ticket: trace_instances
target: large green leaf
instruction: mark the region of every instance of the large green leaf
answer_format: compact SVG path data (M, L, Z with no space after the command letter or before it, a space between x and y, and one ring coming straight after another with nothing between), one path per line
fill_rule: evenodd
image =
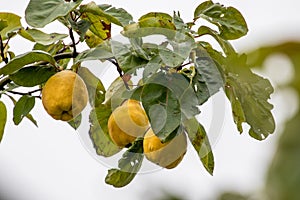
M5 105L1 100L0 103L0 143L3 137L4 132L7 119L7 110Z
M37 122L29 112L25 117L31 121L36 127L38 127ZM7 96L10 98L14 105L18 104L17 103L17 102L14 97L13 97L10 95L6 93L6 97ZM13 84L12 88L16 87L14 85Z
M99 5L100 8L107 14L117 19L123 27L124 26L130 24L133 20L133 18L127 11L122 8L116 8L109 5L103 4L105 5Z
M93 107L97 107L102 103L103 103L105 99L105 95L106 91L100 79L95 76L88 68L84 67L80 67L78 71L78 73L80 76L84 81L87 87L89 96L89 101L91 106Z
M32 87L38 85L39 85L47 81L48 79L49 78L56 73L56 71L54 67L48 66L29 66L31 67L26 67L21 69L15 73L10 75L10 79L15 83L20 86L28 87Z
M113 54L117 61L119 65L123 72L135 73L136 69L143 67L147 62L148 61L136 55L137 54L133 51L132 50L129 45L123 44L119 42L115 41L111 41L111 46Z
M268 135L273 133L275 129L275 124L273 116L271 112L273 105L268 102L268 100L273 92L274 91L272 86L268 80L257 75L251 72L246 63L246 56L242 56L238 57L229 58L228 60L226 77L225 90L227 96L231 103L234 120L237 125L238 130L242 133L242 123L247 122L250 126L249 134L256 139L262 140L268 137Z
M180 125L180 122L182 117L181 110L181 106L179 100L176 95L176 93L164 86L158 83L152 82L154 83L148 83L144 85L141 96L143 106L146 112L154 132L163 142L165 142L173 138L175 135L171 134L177 130Z
M137 23L133 23L126 26L125 26L123 31L122 32L123 35L127 37L145 37L145 36L157 34L164 35L168 38L173 38L176 34L176 29L175 25L172 21L172 16L171 18L168 14L162 13L149 13L147 14L142 16Z
M219 36L219 34L217 32L206 26L200 26L198 30L198 34L201 35L205 35L207 34L211 36L218 42L222 49L225 54L225 55L230 56L233 54L237 54L236 53L234 49L230 43L226 40Z
M201 17L216 25L219 29L221 37L227 40L230 40L237 39L247 34L248 30L245 20L240 12L236 9L232 7L225 7L222 5L218 3L214 3L211 1L207 1L202 3L195 9L194 16L194 20L195 20Z
M144 156L143 153L143 140L139 139L137 139L129 149L125 152L120 160L118 165L119 169L110 169L105 179L106 183L114 186L115 187L123 187L130 183L133 179L141 167Z
M224 85L223 77L215 62L214 61L206 51L203 47L199 46L195 50L196 54L194 58L191 58L193 61L195 65L196 73L192 80L193 80L194 88L195 91L201 104L205 102L208 99L207 96L209 97L213 95L219 91Z
M94 48L89 49L85 51L84 51L77 56L75 60L77 61L75 62L81 62L89 60L105 60L113 57L113 54L110 47L109 43L104 42L98 46Z
M27 116L34 106L35 104L35 97L30 96L26 95L24 95L17 101L13 110L13 120L16 126L17 125L22 121L22 119L26 116Z
M7 75L11 74L17 71L27 65L30 64L37 62L42 61L48 62L54 66L56 66L56 62L54 58L48 53L43 51L42 51L37 50L22 54L13 58L9 63L1 68L0 69L0 75L2 74Z
M196 118L192 118L183 122L184 126L189 138L201 161L206 170L212 175L214 170L214 158L210 144L205 130L203 126L198 122Z
M79 5L82 1L83 0L72 1L68 2L64 0L30 0L30 1L25 11L25 18L28 24L33 27L40 28L41 28L55 20L55 19L66 16Z
M69 125L73 128L75 129L73 130L78 130L76 129L80 126L82 119L82 115L81 112L78 116L69 121L68 122Z
M96 36L103 40L110 38L111 34L111 23L105 18L101 16L88 12L86 12L80 17L83 19L89 22L90 24L89 30Z
M91 110L89 118L90 120L90 127L89 131L90 137L92 141L97 154L102 156L107 157L111 156L119 152L121 149L112 142L108 134L108 129L107 127L108 119L111 113L112 112L110 107L102 104L97 107L92 110Z
M127 89L124 83L124 81L121 77L117 77L110 85L107 90L105 96L105 104L111 107L112 111L113 110L121 104L125 99L123 96L123 92L127 91ZM132 86L132 81L128 81L127 84L128 82L130 89Z
M11 13L4 12L0 12L0 23L2 24L1 26L0 33L2 40L6 40L8 38L8 34L9 34L21 28L22 28L21 22L20 21L21 17L15 14Z
M5 28L9 25L8 24L7 21L0 19L0 32Z
M85 5L80 6L80 12L85 14L88 13L102 17L113 23L117 25L122 26L122 24L119 20L118 17L114 17L111 13L106 12L100 8L102 7L97 5L96 6L95 2L91 2Z
M180 71L180 73L184 75L190 82L193 89L198 99L198 103L201 105L207 101L211 95L206 83L202 75L196 70L194 66L189 67L191 68L185 68Z
M168 41L172 48L167 48L163 46L159 46L158 49L159 55L161 58L164 64L170 67L177 67L181 65L188 57L191 51L195 46L195 42L194 39L188 36L182 34L178 32L175 37Z
M36 29L23 29L19 31L19 34L23 37L31 41L33 41L37 43L39 43L43 45L49 45L57 41L65 38L69 35L65 34L54 33L48 34Z

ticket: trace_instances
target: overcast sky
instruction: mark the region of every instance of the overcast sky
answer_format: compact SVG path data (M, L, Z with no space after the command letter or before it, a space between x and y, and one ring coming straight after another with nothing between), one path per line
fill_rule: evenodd
M213 141L213 150L215 157L215 172L213 178L205 171L196 155L190 146L187 154L182 162L175 170L158 170L152 173L147 173L137 176L133 182L123 189L116 189L103 183L108 169L99 161L103 160L95 157L88 146L84 142L84 131L76 132L65 123L56 121L49 117L38 102L32 113L38 122L39 128L34 127L28 120L24 120L19 127L15 127L12 122L12 103L4 99L8 107L9 115L5 135L0 146L0 197L4 196L9 200L55 200L70 199L74 200L125 199L138 200L142 198L152 200L155 196L154 191L166 191L184 196L187 200L214 199L215 195L225 189L249 192L259 189L263 184L264 173L274 151L274 147L278 136L272 136L262 143L249 137L246 132L242 136L238 133L233 123L228 102L224 99L224 95L221 91L201 109L203 114L199 118L206 127ZM244 15L249 27L249 34L245 37L233 42L236 49L243 51L260 45L282 41L288 39L298 39L300 32L300 18L299 13L300 1L290 0L283 1L271 0L254 1L250 0L220 0L219 2L227 6L234 6ZM131 0L119 0L101 1L95 0L96 4L107 3L117 7L123 7L136 18L150 11L160 11L170 13L179 10L186 21L192 20L194 8L203 1L191 1ZM1 0L0 12L13 12L23 17L25 8L30 0ZM280 95L274 95L272 101L276 106L274 110L276 121L280 123L291 113L284 112L285 108L282 103ZM20 53L28 51L31 44L20 39L11 40L12 49ZM45 27L50 32L60 32L65 30L56 24ZM107 86L113 79L104 72L100 72L101 78ZM215 120L223 125L218 128L218 133L213 132ZM113 37L117 37L119 33L113 33ZM92 68L94 63L90 63Z

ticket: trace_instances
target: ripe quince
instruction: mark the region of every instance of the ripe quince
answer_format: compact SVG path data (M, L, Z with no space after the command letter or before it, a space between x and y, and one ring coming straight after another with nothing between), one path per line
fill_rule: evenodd
M182 160L187 150L187 143L186 134L183 132L174 137L173 139L167 142L163 143L161 142L160 138L155 135L152 129L149 129L146 133L144 137L143 146L144 154L148 160L162 167L169 169L175 168Z
M138 137L142 137L145 133L149 126L149 121L147 116L139 101L128 99L120 106L115 109L110 116L108 122L108 129L110 137L115 144L120 147L125 147L130 144Z
M57 120L67 121L71 120L80 114L87 104L88 100L88 93L87 88L84 82L77 73L69 70L64 70L55 74L48 79L42 90L42 102L45 109L50 116Z

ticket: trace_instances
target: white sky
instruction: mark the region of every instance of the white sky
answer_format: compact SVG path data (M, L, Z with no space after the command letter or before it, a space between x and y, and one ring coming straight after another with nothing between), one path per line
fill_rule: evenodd
M187 200L214 199L217 194L225 189L249 192L259 189L263 184L264 173L274 151L274 145L279 134L269 137L266 141L260 142L249 137L246 132L240 136L233 123L228 102L223 99L224 94L220 93L201 110L203 114L200 118L208 130L212 130L211 119L225 112L225 121L220 131L220 136L216 137L211 133L214 138L215 172L213 178L206 173L191 147L181 164L175 170L163 170L153 173L138 175L132 183L121 189L116 189L103 182L108 170L89 153L78 134L65 123L56 121L49 117L42 108L41 102L37 102L32 114L38 120L39 128L35 128L26 118L19 127L15 127L12 122L12 103L5 99L9 111L8 122L5 134L0 147L0 196L13 200L55 200L70 199L74 200L125 199L137 200L142 198L146 200L152 200L156 195L154 191L166 191L184 196ZM300 33L300 18L299 13L300 1L290 0L283 1L275 0L265 0L261 1L243 0L236 1L220 0L219 2L227 6L233 6L239 9L245 17L250 31L247 36L233 43L238 50L246 50L264 44L281 41L290 38L297 39ZM133 15L135 19L144 14L151 11L160 11L170 13L179 10L183 18L187 21L192 19L194 8L203 1L189 1L133 0L119 0L101 1L95 0L96 3L107 3L117 7L123 7ZM1 0L0 11L8 11L23 16L28 1L10 0ZM272 102L276 105L275 113L277 122L282 122L289 113L284 112L285 108L280 95L273 95ZM17 45L12 39L11 46L18 52L31 51L28 47L29 43L16 39ZM47 26L47 29L54 32L65 30L55 25ZM107 86L110 79L103 77ZM220 110L213 106L222 106Z

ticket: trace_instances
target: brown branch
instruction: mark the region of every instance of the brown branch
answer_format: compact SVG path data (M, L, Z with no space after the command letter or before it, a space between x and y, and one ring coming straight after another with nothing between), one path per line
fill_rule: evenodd
M108 61L115 65L119 74L119 75L122 79L127 90L130 90L130 88L127 82L127 80L125 80L123 76L124 76L124 74L121 68L117 62L118 61L116 61L111 58L110 58L106 60L108 60Z
M39 89L38 89L31 91L23 93L24 92L11 91L7 91L8 93L20 95L28 95L38 98L42 98L39 96L34 96L31 94L38 92L42 90L40 87Z
M70 37L72 42L71 47L73 47L73 56L74 58L78 55L76 47L76 44L73 32L73 30L71 27L69 30Z
M4 90L4 86L11 82L12 81L9 77L8 75L7 77L5 77L1 80L0 81L0 90Z
M3 41L1 35L0 36L0 55L3 61L7 64L8 63L8 59L9 58L5 57L4 52L6 46L4 46Z

